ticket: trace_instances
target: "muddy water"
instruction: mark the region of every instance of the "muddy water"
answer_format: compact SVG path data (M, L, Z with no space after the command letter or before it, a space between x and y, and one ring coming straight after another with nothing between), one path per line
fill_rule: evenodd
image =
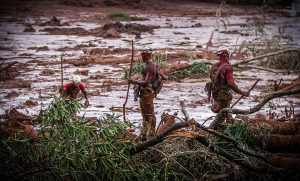
M31 88L0 88L0 95L1 103L0 114L4 114L5 110L15 107L26 114L37 115L40 109L44 109L48 107L60 86L60 64L42 65L28 61L35 60L41 62L45 61L50 62L59 61L62 54L66 60L84 55L84 49L91 49L90 44L100 48L130 48L128 41L134 39L134 35L123 34L121 39L104 39L100 37L88 36L49 35L39 31L44 28L37 25L32 26L37 32L23 32L26 26L20 23L7 21L2 16L0 31L0 55L8 61L18 61L26 63L24 68L16 78L17 81L31 83ZM153 34L146 33L141 35L142 39L135 40L135 48L139 49L146 44L159 51L164 48L184 49L200 51L204 49L195 47L205 47L212 31L217 28L215 17L167 17L148 15L149 20L136 22L147 25L160 25L160 29L155 29ZM116 114L123 115L120 111L125 99L127 85L121 82L124 76L123 68L128 65L121 64L117 67L112 65L98 65L94 64L78 67L64 63L64 81L67 82L76 71L89 70L89 76L82 76L90 94L89 98L91 106L86 109L81 110L79 114L88 117L98 117L114 110ZM158 121L163 112L173 113L177 111L182 116L179 103L181 100L185 101L190 116L201 122L210 116L214 115L210 110L209 105L205 102L206 96L203 89L207 78L189 79L179 82L167 81L163 89L155 101L155 109ZM235 71L236 81L244 90L250 88L257 78L262 79L255 90L251 92L251 96L238 103L236 108L247 109L257 104L258 98L272 91L272 81L282 78L284 83L288 83L299 75L293 73L288 75L272 73L260 70ZM254 28L250 27L245 28L250 17L244 16L233 16L225 19L227 23L226 28L220 24L212 39L213 45L209 50L214 51L220 45L228 45L232 50L242 42L256 39ZM283 39L282 43L300 45L300 24L299 17L292 17L286 18L273 15L268 18L269 23L266 28L266 33L263 38L271 38L278 33L278 26L286 25L286 31L292 39ZM133 101L133 94L131 89L129 100L127 104L127 118L138 127L141 122L138 103ZM271 110L280 113L284 106L288 106L291 101L299 114L300 99L298 98L277 99L273 102L281 107ZM79 22L74 22L67 27L81 27L87 29L103 26L103 24ZM23 104L29 100L36 102L37 106L29 107ZM230 32L238 31L247 32L247 36L241 36L237 33L230 34L225 31ZM43 70L53 70L53 75L42 75ZM267 115L270 108L266 105L260 112ZM94 80L88 77L102 74L103 78ZM80 50L73 49L80 44L88 47ZM33 47L42 47L47 46L46 50L38 50ZM13 91L17 92L18 96L7 96ZM69 47L67 51L60 51L59 48ZM42 17L39 21L48 20L48 17ZM35 19L29 19L25 22L35 22ZM234 95L234 99L238 99L238 95ZM117 85L110 83L118 83Z

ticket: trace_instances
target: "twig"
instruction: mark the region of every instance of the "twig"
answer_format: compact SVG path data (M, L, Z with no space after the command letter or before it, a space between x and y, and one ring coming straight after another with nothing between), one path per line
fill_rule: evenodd
M181 108L182 112L185 117L185 121L189 121L190 119L190 118L186 110L186 107L184 101L180 101Z
M160 150L153 148L149 148L156 151L162 154L169 159L173 160L173 161L181 167L188 173L196 180L196 177L187 169L178 162L173 158L167 154L163 152Z
M173 131L183 128L188 126L190 124L187 122L182 122L180 123L176 123L172 125L172 126L168 128L163 132L155 137L147 141L137 145L134 147L129 151L130 155L133 155L141 152L152 146L153 146L161 142L165 139L166 139L166 136Z
M263 156L257 153L250 152L246 150L243 149L236 140L217 131L205 127L198 123L194 121L190 121L186 122L176 123L170 127L164 131L164 132L152 139L135 146L129 151L130 155L133 155L141 152L149 148L150 147L155 145L161 142L165 139L168 134L178 129L185 128L183 127L187 127L191 124L194 124L199 128L218 137L230 142L240 151L248 155L267 161L267 159Z
M203 125L210 119L214 117L217 117L215 116L211 116L209 117L203 121L202 125Z

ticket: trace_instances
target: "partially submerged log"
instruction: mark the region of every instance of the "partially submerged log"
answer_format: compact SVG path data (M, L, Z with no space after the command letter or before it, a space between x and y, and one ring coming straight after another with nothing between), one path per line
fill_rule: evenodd
M298 154L272 154L268 156L268 159L271 164L278 167L291 168L300 168L300 155Z
M245 110L238 109L226 108L222 109L217 115L215 119L211 124L210 127L211 129L215 129L224 119L222 119L223 117L226 113L233 114L241 114L245 115L247 114L251 114L258 111L267 103L271 100L275 98L280 97L297 94L300 94L300 88L291 90L284 91L280 91L271 93L266 96L260 103L253 107L249 109Z
M273 134L271 135L267 135L262 139L258 140L261 142L263 148L266 150L273 152L286 152L299 153L300 151L300 135L277 135Z
M18 110L14 108L8 111L6 111L6 113L5 118L10 121L32 121L34 118L30 116L24 114L18 111Z
M287 122L273 120L271 121L263 120L259 120L251 119L248 124L249 128L254 131L264 130L269 131L267 132L271 134L290 135L300 134L300 122L291 122L285 121Z
M173 64L169 66L166 68L161 69L161 71L163 74L167 74L177 71L185 69L189 67L191 65L187 63L181 63L179 64Z

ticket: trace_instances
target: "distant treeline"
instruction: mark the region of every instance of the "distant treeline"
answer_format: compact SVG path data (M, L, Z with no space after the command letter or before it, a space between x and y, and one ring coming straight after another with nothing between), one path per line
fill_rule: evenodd
M297 0L226 0L224 1L228 4L243 5L262 5L264 4L274 6L285 6L290 5ZM218 3L222 2L222 0L200 0L198 1L205 2L213 2Z

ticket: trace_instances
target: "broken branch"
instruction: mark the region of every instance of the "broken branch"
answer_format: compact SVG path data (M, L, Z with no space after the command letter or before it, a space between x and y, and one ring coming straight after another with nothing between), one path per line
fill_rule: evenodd
M290 48L292 49L288 49L275 52L269 53L262 55L252 58L242 61L241 61L237 63L231 65L233 66L237 66L239 65L248 63L252 61L268 57L271 57L272 56L281 54L293 51L300 51L300 49L298 48Z
M211 124L210 127L211 129L215 129L216 125L218 125L221 121L223 119L220 119L224 114L229 112L233 114L251 114L258 111L267 103L271 100L275 98L289 95L298 94L300 93L300 88L294 90L280 91L269 94L258 104L252 108L251 108L248 110L235 109L229 108L225 108L220 111L217 115L215 119Z
M1 67L0 72L4 71L8 69L19 62L16 61L11 63L10 63L2 68Z
M189 121L190 119L190 118L186 110L186 107L184 101L180 101L181 108L182 112L185 117L185 121Z

